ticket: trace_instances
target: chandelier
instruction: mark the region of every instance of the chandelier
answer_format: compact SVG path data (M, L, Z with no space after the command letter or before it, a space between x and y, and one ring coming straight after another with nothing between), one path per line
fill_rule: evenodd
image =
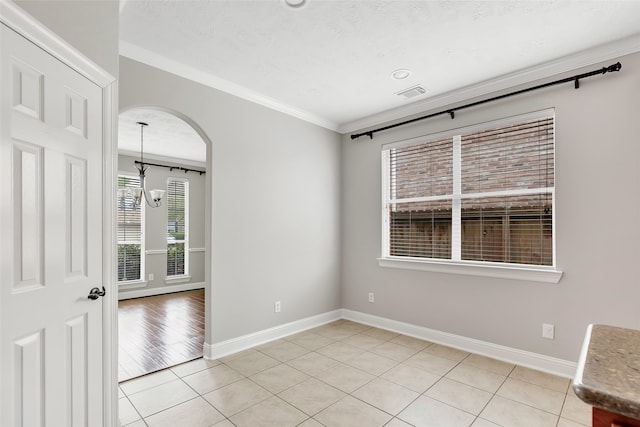
M135 162L137 163L136 167L139 172L139 177L140 187L131 189L131 194L134 200L134 205L139 206L142 202L143 195L148 206L152 208L160 207L162 205L161 201L166 191L157 189L150 190L147 195L147 191L145 188L145 173L149 168L145 165L143 157L143 137L144 127L148 126L148 123L142 122L136 122L139 126L140 124L141 136L140 162Z

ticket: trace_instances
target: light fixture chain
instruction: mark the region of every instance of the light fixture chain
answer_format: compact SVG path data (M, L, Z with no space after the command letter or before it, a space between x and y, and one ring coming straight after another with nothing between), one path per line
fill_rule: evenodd
M143 196L148 205L153 208L162 206L161 200L165 192L164 190L152 190L151 195L152 203L149 199L145 186L145 172L147 168L145 166L143 154L144 150L144 127L149 125L147 123L141 122L136 122L141 128L141 140L140 147L141 145L140 156L140 164L137 168L139 172L140 182L140 196L136 198L136 205L140 205Z

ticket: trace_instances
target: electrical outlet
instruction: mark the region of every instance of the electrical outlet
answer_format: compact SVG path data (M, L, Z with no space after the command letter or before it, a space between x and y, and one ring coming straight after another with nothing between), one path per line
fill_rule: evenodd
M374 303L375 299L374 294L373 292L369 292L368 297L369 304L370 303Z
M542 337L545 338L550 339L554 339L554 335L555 329L554 325L550 324L543 324L542 327Z
M151 272L148 276L148 280L151 281L155 280L154 279L154 274L152 273Z
M275 301L274 306L274 312L278 313L281 312L281 302L279 301Z

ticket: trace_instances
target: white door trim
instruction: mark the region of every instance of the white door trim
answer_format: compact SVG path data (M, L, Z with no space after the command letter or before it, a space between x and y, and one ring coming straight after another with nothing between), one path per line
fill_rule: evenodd
M102 88L104 88L116 80L112 75L100 67L64 40L26 12L12 1L2 1L0 4L0 17L2 22L22 36L26 38L36 45Z
M27 13L13 2L0 1L0 21L10 28L85 77L102 88L103 104L103 166L102 175L104 203L102 226L103 226L103 268L102 277L107 293L103 301L103 322L104 356L103 379L104 390L103 399L104 426L112 426L119 425L118 417L117 370L117 290L113 284L115 275L115 216L113 200L115 200L115 181L117 162L114 161L117 134L118 86L115 78Z
M118 407L118 304L118 292L116 277L117 256L116 251L116 208L114 202L116 198L117 156L118 114L118 82L115 81L103 89L103 112L104 116L103 125L103 218L103 282L108 291L104 298L103 311L103 355L104 361L103 384L105 392L103 399L104 426L119 426Z

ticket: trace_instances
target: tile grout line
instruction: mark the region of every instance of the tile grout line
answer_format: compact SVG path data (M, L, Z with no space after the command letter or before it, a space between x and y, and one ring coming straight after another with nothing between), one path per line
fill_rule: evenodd
M526 380L511 377L518 365L513 366L506 375L500 374L489 369L469 363L463 363L474 353L469 353L459 361L452 360L457 363L442 374L436 374L439 378L433 383L400 409L396 415L388 412L355 396L354 393L370 384L377 379L388 381L410 391L416 392L394 381L383 378L385 374L399 366L403 365L426 372L430 375L434 375L432 372L406 364L407 360L422 352L426 353L433 356L451 360L438 354L429 352L425 350L433 345L433 343L425 342L430 343L426 347L418 348L398 343L391 342L395 339L403 335L399 334L385 339L366 334L365 332L376 328L365 328L340 339L332 338L328 336L309 331L305 331L331 341L314 349L295 343L295 341L283 338L284 342L292 343L306 350L304 354L284 361L276 358L265 352L268 348L262 350L254 348L248 349L277 361L276 365L261 370L251 375L247 375L218 360L219 364L209 367L204 367L196 371L188 373L183 376L177 374L171 370L172 373L192 390L198 396L187 400L188 401L201 397L213 408L221 413L228 422L233 423L227 416L223 414L212 404L183 379L189 376L210 369L216 366L223 365L229 369L240 374L241 378L213 391L217 390L244 379L248 379L251 383L268 391L270 396L255 403L239 412L240 413L249 409L261 403L270 398L275 397L299 411L307 417L300 423L304 423L310 419L322 424L314 417L348 396L361 402L386 414L392 418L384 424L390 423L395 419L401 420L406 423L410 424L398 417L398 416L422 396L433 399L446 405L474 416L473 423L480 419L480 415L494 398L498 396L498 392L504 385L507 380L511 378L549 390L557 392L557 391ZM488 401L476 415L465 410L426 395L427 392L432 389L445 378L458 383L483 391L487 391L465 383L446 377L449 373L463 364L472 368L493 373L504 377L495 392L491 393L491 397ZM298 358L312 353L321 356L326 357L337 363L373 377L350 392L346 392L322 380L318 373L312 375L291 365L290 362ZM280 394L312 378L328 386L345 394L342 398L313 415L309 415L297 407L280 396ZM290 385L276 393L275 393L256 382L251 376L257 375L268 370L283 365L296 371L295 372L304 374L308 377L295 384ZM348 363L348 362L366 353L370 353L390 360L394 362L393 366L386 369L379 373L373 373ZM392 343L407 349L416 350L409 356L402 359L404 360L390 359L384 355L371 351L386 343ZM348 358L343 361L319 352L321 349L337 343L341 343L359 350L358 354ZM343 341L358 335L366 336L380 340L382 342L372 347L367 348L359 347ZM557 417L556 427L560 421L563 410L568 400L568 392L569 386L564 393L563 403L560 408L560 414L555 414L525 403L520 402L501 396L500 397L513 402L527 406L534 409L542 411ZM123 394L129 401L133 407L133 404L129 399L129 395L122 390ZM242 356L237 356L226 361L230 362ZM169 409L186 402L183 402L162 410ZM140 414L138 409L134 407L139 416ZM145 419L141 417L142 421L146 423ZM340 336L340 334L334 334L334 336ZM331 370L327 369L323 373ZM329 325L322 325L326 327ZM155 413L148 416L155 415Z
M508 374L505 377L505 378L500 385L492 395L490 399L486 402L482 409L479 411L472 424L476 422L480 417L480 416L497 394L497 393L507 380L516 368L515 364L510 370Z

